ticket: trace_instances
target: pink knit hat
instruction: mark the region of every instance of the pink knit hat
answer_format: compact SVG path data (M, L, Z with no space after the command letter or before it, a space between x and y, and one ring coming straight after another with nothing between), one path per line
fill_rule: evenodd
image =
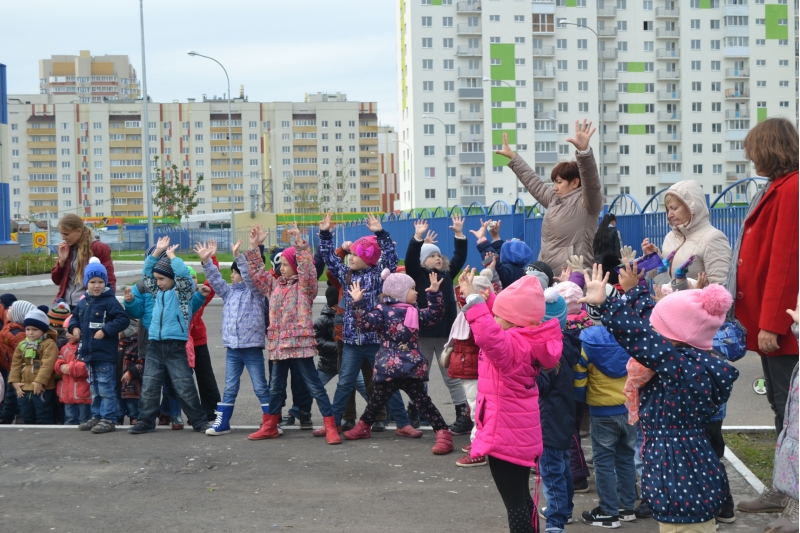
M296 273L297 271L297 266L296 251L294 247L289 247L282 251L280 255L281 255L281 259L285 259Z
M352 244L350 248L351 252L360 258L366 263L371 266L374 266L378 264L381 254L381 250L374 235L361 237Z
M729 292L721 285L713 284L701 290L688 290L675 292L665 297L656 304L650 316L650 323L660 334L671 340L685 343L694 347L705 350L711 349L714 336L725 320L726 314L732 303L732 298Z
M511 323L521 327L528 327L540 324L545 314L545 300L541 284L535 276L523 276L498 294L494 302L493 313Z
M407 295L410 289L414 288L416 284L413 278L403 273L391 273L388 269L384 269L380 275L384 281L382 292L386 295L397 300L405 304Z
M569 281L559 283L555 286L561 296L565 299L567 306L567 311L569 315L575 315L581 312L581 304L577 301L584 297L583 290L576 283Z

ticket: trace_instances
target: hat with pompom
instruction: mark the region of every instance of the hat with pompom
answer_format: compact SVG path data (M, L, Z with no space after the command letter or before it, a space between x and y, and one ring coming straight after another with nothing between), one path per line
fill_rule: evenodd
M656 304L650 316L650 323L661 335L671 340L681 342L700 349L707 350L712 348L714 336L724 322L728 311L732 303L732 298L729 292L719 284L713 284L701 290L692 290L678 291L663 298Z
M566 302L568 314L573 315L581 313L581 304L577 302L584 296L582 288L576 284L570 281L566 281L558 284L555 287Z
M64 300L60 299L49 309L47 314L51 327L56 328L63 328L64 327L65 320L71 313L70 307Z
M108 276L106 268L105 268L97 257L92 257L84 270L84 276L83 283L84 287L88 287L88 282L94 278L100 278L104 281L105 285L108 285Z
M476 292L480 292L488 288L490 292L494 292L493 290L492 281L494 274L492 270L487 268L482 270L479 275L475 276L473 279L473 287Z
M382 280L384 280L382 293L403 303L407 302L406 301L409 290L416 286L415 281L409 275L402 273L391 273L388 269L384 269L381 274Z
M543 320L545 321L555 318L559 320L562 330L566 325L568 311L566 301L559 293L558 289L554 287L549 287L544 291L545 305L545 314Z

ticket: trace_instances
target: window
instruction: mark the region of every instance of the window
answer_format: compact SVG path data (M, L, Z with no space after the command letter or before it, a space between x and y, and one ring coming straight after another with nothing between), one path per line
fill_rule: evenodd
M445 81L444 84L444 91L450 91L448 92L454 91L454 81Z
M719 61L711 61L711 70L714 71L720 71L721 69L721 62Z
M714 92L720 92L721 90L721 82L712 82L711 85L711 91Z
M780 81L779 82L779 87L787 87L789 86L789 82L786 80L782 80Z
M568 92L568 82L564 81L565 82L558 82L557 85L558 88L558 92Z
M526 65L525 64L525 59L523 58L515 58L515 65L520 66Z
M586 39L578 39L577 42L577 48L580 49L588 49L588 40Z
M436 193L435 189L425 189L425 198L428 199L435 199L436 197L435 193Z
M779 66L784 67L788 67L789 65L789 61L787 60L779 60Z
M653 1L651 0L644 0L643 3L643 10L653 10Z
M618 41L617 44L617 48L619 52L627 52L628 50L628 45L627 41Z
M526 102L524 101L519 101L515 102L517 108L526 108Z
M454 42L452 38L444 38L443 41L443 48L448 49L452 49L454 46Z
M490 37L490 43L493 43L498 44L501 42L501 38L499 37Z
M755 44L756 42L756 46L765 46L765 39L756 39Z
M568 112L568 103L566 102L559 102L558 105L558 111L561 112L565 113Z
M426 178L435 178L435 167L425 167L424 172Z
M102 148L94 148L93 151L93 155L102 155Z
M722 124L720 123L712 123L712 133L721 133L722 131Z
M779 107L788 108L789 106L789 102L787 101L781 101L780 100Z
M654 50L654 43L651 41L645 41L644 44L644 51L647 52L653 52Z
M498 15L490 15L489 17L489 21L492 22L500 22L500 16Z
M445 103L444 106L444 113L455 113L455 104L453 103Z
M714 143L716 144L712 144L712 153L722 153L722 144L720 143Z
M766 81L764 80L763 80L755 82L757 83L757 87L761 88L765 88L766 86Z
M558 60L557 63L557 70L567 70L567 66L568 64L567 60Z
M577 62L578 66L578 70L582 70L584 71L588 70L588 60L578 60Z
M620 145L619 148L619 154L624 155L629 155L629 145Z
M715 164L713 165L712 166L712 170L713 174L722 174L722 165L720 164ZM717 186L713 187L716 189Z
M690 21L690 25L691 29L700 29L700 19L691 19Z
M503 192L503 187L493 187L493 191L492 189L493 194L502 194Z
M431 38L422 38L422 48L429 48L427 49L433 48L433 39Z
M425 102L427 103L423 103L423 113L433 113L434 111L434 104L430 102Z
M515 37L515 44L525 44L525 38L523 37Z
M428 16L424 16L421 18L422 24L421 22L422 27L432 27L432 17Z
M712 102L711 112L721 112L721 103L719 102Z
M694 71L700 71L701 69L701 61L691 61L691 70Z
M443 17L442 20L442 26L445 27L453 27L453 17Z
M718 20L711 20L710 23L710 29L715 30L721 29L720 28L720 21Z
M588 82L584 81L585 82L578 82L578 91L581 92L588 92Z
M627 21L617 21L617 30L620 31L627 31Z
M693 123L692 125L692 129L693 133L702 133L702 123Z
M698 38L698 40L691 40L691 49L694 50L700 50L701 48L701 42Z
M432 92L434 89L433 84L435 83L432 81L423 81L423 91L426 92Z
M422 62L422 69L425 70L433 70L433 60L431 59L423 59Z
M557 49L567 49L567 39L557 39Z
M692 86L691 84L692 90L694 92L698 92L702 90L702 82L692 82Z
M579 112L588 112L589 110L589 103L587 102L579 102Z
M692 102L692 112L702 112L702 103L700 102Z
M434 135L434 125L428 124L423 125L424 130L424 134L427 135Z
M515 15L514 18L514 22L525 22L525 16L523 15Z
M702 149L702 144L693 144L693 153L696 154L702 154L703 150Z
M693 173L696 174L702 174L703 172L703 165L701 164L697 164L693 165Z
M646 150L646 154L653 155L655 155L656 151L656 146L654 145L647 145L645 146Z

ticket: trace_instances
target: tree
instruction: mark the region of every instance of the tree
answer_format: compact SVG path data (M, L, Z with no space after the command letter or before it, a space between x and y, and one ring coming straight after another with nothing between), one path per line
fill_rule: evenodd
M320 192L320 207L322 211L326 211L330 210L334 213L341 213L346 211L349 206L348 194L349 186L349 175L352 165L349 163L343 163L344 159L337 159L337 169L333 177L328 170L323 172L319 180Z
M158 165L159 156L155 156L156 166L156 178L152 180L152 186L156 189L153 195L152 201L157 210L156 214L161 213L162 219L166 217L168 213L180 220L188 217L199 203L196 197L200 184L204 178L202 174L198 175L194 187L184 183L181 178L180 169L173 163L169 169L162 170ZM229 192L234 195L234 190Z
M317 189L308 187L312 184L296 184L293 177L290 175L283 180L284 190L288 195L289 201L285 202L293 207L295 214L307 213L318 213L321 208Z

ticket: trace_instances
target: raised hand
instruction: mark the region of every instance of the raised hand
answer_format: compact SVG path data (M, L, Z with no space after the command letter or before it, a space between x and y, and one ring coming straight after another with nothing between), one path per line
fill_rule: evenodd
M351 286L348 292L355 303L363 298L364 291L360 287L360 281L354 281Z
M593 266L591 277L588 271L584 271L585 286L587 291L586 296L580 299L578 303L585 303L590 305L599 306L606 300L606 287L610 273L603 274L602 265L595 263Z
M485 300L483 301L488 301L492 293L492 292L488 287L479 291L480 296Z
M558 281L558 282L562 282L569 281L570 275L571 275L573 271L572 267L569 263L566 268L562 266L562 271L560 276L554 276L554 279Z
M166 250L166 252L167 256L170 260L175 258L176 257L175 252L175 250L179 248L179 244L169 246Z
M125 287L124 292L124 300L129 303L134 301L135 298L130 287Z
M638 267L637 262L633 261L632 266L630 262L625 262L619 272L619 283L625 292L637 286L640 279L644 276L645 272L643 271L637 275Z
M659 248L655 245L650 243L649 238L645 238L642 243L642 251L643 255L647 255L653 253L657 253Z
M596 130L596 128L592 130L592 123L584 119L583 124L580 123L580 120L576 120L575 127L575 136L567 139L567 142L573 144L578 151L584 151L588 149L590 139Z
M571 255L567 263L571 269L579 271L583 269L584 261L584 255Z
M170 243L170 239L167 235L158 239L157 243L156 248L153 253L153 257L160 257L163 252L169 247Z
M436 239L438 236L437 232L432 231L428 231L425 237L424 242L430 244L434 244L438 242Z
M475 276L475 269L470 269L469 265L467 265L462 272L458 279L460 289L462 294L465 298L472 294L476 294L476 292L473 285L473 281Z
M251 249L254 250L258 249L259 244L259 229L258 225L254 225L250 230L249 239Z
M624 246L620 249L621 259L623 263L628 263L634 260L637 256L637 251L633 250L631 246Z
M469 230L479 241L485 238L486 233L488 225L491 221L490 219L485 222L481 219L480 220L481 227L477 230Z
M319 227L320 231L330 231L332 218L332 213L330 210L324 214L320 222Z
M63 266L67 261L69 257L70 250L70 246L65 242L67 241L62 241L58 246L57 250L57 254L59 265Z
M289 223L287 232L293 239L295 243L301 243L302 241L301 233L298 227L296 222L292 222L294 223Z
M204 284L198 287L198 291L205 297L208 297L211 293L211 288Z
M426 292L434 293L439 291L442 280L439 279L437 273L431 272L429 276L430 286L426 290Z
M708 286L709 284L707 273L703 272L700 272L697 277L696 286L695 284L695 289L702 289Z
M454 215L451 217L452 225L448 228L454 231L455 237L459 238L463 238L463 230L464 220L463 216L459 215Z
M510 158L508 159L513 159L516 154L511 148L508 142L508 134L503 132L503 145L502 149L495 152L496 154L504 156Z
M426 221L422 219L414 220L414 226L415 234L414 236L416 240L421 241L425 238L423 237L428 230L429 225Z
M239 239L232 247L232 253L235 259L240 253L240 248L242 244L242 239Z
M202 264L205 264L209 258L212 254L212 251L210 247L208 242L204 243L200 242L195 245L194 252L198 255L200 259Z
M487 227L489 233L493 241L500 240L499 234L502 221L498 220L497 222L491 222Z
M369 230L376 233L382 230L382 225L379 219L375 215L369 214L366 219L366 224Z
M341 246L341 247L345 252L350 253L350 249L352 245L352 241L344 241Z
M483 263L485 267L494 271L496 270L497 255L491 252L486 252ZM486 263L487 259L490 262Z

